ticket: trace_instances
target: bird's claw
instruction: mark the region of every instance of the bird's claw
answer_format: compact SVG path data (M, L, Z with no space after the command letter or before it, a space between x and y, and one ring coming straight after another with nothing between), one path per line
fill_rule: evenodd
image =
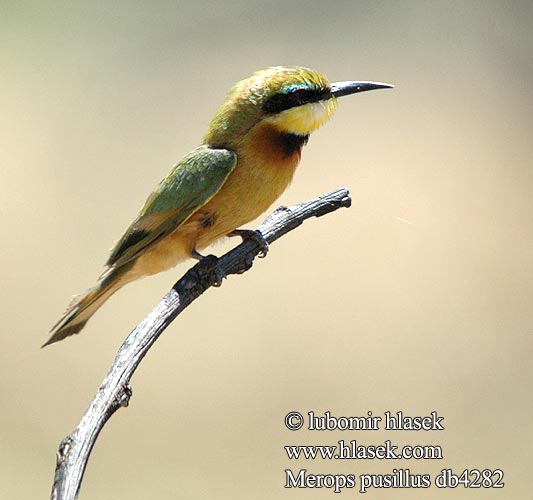
M213 286L218 287L222 286L223 281L227 276L223 269L221 268L219 263L217 261L217 264L214 269L214 272L216 280L213 285Z
M201 261L206 257L200 253L195 249L193 249L192 252L191 256L195 259L199 261Z
M269 245L268 243L260 231L255 230L241 229L236 229L227 235L231 237L236 236L240 236L244 242L247 239L253 240L257 244L260 249L260 253L258 255L259 258L265 258L269 250Z

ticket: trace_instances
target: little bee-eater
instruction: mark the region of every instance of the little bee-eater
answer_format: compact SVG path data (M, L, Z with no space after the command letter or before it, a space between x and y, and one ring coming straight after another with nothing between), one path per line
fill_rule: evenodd
M95 312L112 294L126 284L144 276L159 273L190 257L200 258L199 251L260 215L278 198L290 183L301 156L301 150L312 132L329 119L336 108L338 97L365 91L393 87L384 83L357 81L330 83L324 75L303 67L273 67L256 73L235 85L215 114L201 144L182 159L159 184L148 198L140 212L112 250L104 271L95 286L81 296L75 298L65 313L51 331L51 336L45 345L54 343L80 331Z

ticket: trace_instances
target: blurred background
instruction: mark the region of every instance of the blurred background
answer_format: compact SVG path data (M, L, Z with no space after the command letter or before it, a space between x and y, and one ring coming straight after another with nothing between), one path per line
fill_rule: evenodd
M310 222L273 245L267 259L256 261L252 271L208 292L173 323L153 347L132 380L133 396L130 406L114 415L98 439L85 475L80 498L119 499L172 498L203 499L325 498L332 491L283 489L286 468L314 473L390 474L395 467L435 475L442 469L503 469L504 490L371 490L369 498L526 498L531 490L532 251L533 9L530 1L372 1L261 1L203 2L141 2L7 1L0 6L1 108L0 192L3 226L2 348L0 355L0 497L5 498L47 498L51 487L58 443L76 427L128 332L149 312L190 264L124 288L100 310L80 335L41 351L39 347L73 295L93 285L113 243L120 236L155 185L178 159L198 144L211 117L233 83L271 65L305 65L321 71L333 80L371 79L393 83L396 89L343 98L333 119L311 137L294 182L279 203L292 204L344 185L351 190L353 206ZM290 432L282 423L288 410L351 416L402 410L406 415L426 415L434 410L444 417L444 432ZM282 446L292 444L334 444L341 439L362 443L441 444L443 461L289 461ZM214 247L219 254L236 242Z

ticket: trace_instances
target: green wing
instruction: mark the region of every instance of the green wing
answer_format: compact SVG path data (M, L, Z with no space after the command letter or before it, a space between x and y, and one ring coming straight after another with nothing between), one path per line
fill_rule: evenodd
M118 267L136 258L148 248L161 238L173 232L190 217L193 213L210 200L219 190L235 166L237 161L236 155L231 151L223 149L213 149L204 145L197 148L183 158L160 183L148 198L142 210L112 250L106 265Z

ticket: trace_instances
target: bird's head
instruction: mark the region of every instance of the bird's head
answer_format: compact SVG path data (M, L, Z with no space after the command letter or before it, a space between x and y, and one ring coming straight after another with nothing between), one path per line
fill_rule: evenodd
M374 82L351 81L332 83L322 74L304 67L285 67L279 66L256 72L250 77L237 83L230 91L211 122L209 129L204 139L205 143L222 147L231 147L238 144L254 126L264 121L278 128L281 132L307 136L328 120L336 108L338 97L368 90L393 87L392 85Z

